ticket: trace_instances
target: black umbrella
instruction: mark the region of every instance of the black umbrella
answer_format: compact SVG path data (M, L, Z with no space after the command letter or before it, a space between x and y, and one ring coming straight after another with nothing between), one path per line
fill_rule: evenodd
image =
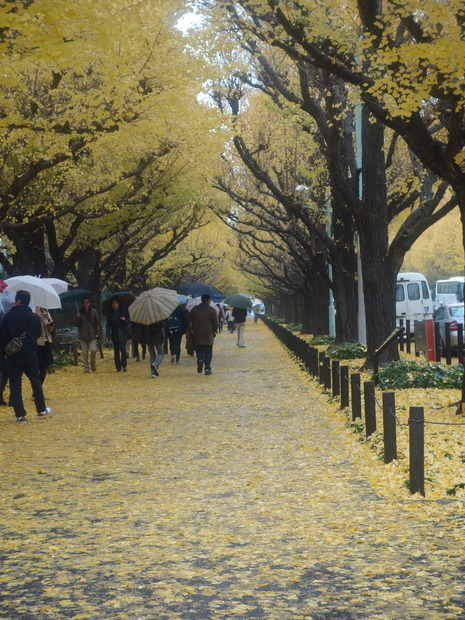
M119 300L120 308L127 309L131 303L135 300L137 296L133 293L128 291L120 291L111 294L102 304L102 314L106 316L111 312L112 308L112 301L115 299Z
M240 293L236 293L231 295L230 295L223 300L225 304L231 307L235 307L243 309L251 308L253 304L252 299L248 296L244 294Z
M185 295L189 295L193 297L202 296L200 295L206 294L210 295L214 299L220 299L224 297L224 294L218 289L214 286L200 282L194 282L190 283L181 285L176 289L179 294Z
M95 293L89 290L80 288L75 288L77 289L72 289L59 295L62 305L62 310L70 312L77 312L81 306L81 302L82 298L87 296L91 299L95 297Z

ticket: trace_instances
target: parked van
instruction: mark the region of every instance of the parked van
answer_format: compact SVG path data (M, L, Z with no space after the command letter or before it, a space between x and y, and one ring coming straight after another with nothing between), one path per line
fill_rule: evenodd
M449 304L460 303L464 301L464 289L465 277L459 276L461 277L452 277L447 280L437 280L435 288L435 300L436 308L444 304Z
M399 273L397 277L396 294L396 324L400 325L400 318L405 326L405 320L410 320L411 324L411 330L414 331L414 321L422 321L428 319L432 319L433 313L433 307L431 295L428 283L424 275L420 273L408 272L410 273Z

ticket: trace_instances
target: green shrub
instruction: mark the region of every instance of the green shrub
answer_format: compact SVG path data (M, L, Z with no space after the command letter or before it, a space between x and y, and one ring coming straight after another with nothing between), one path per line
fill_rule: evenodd
M303 326L302 325L302 324L293 323L289 323L288 325L287 323L287 329L292 332L301 332Z
M328 350L329 357L337 359L352 359L365 358L367 353L366 347L362 344L357 342L348 342L335 345Z
M412 361L400 361L392 363L380 370L378 374L379 382L379 386L383 389L394 389L417 388L435 387L440 388L461 388L464 368L460 363L454 366L448 366L438 363L423 363Z
M334 337L327 335L320 335L312 338L309 342L309 346L326 345L330 344L334 341Z
M73 356L67 353L61 351L57 352L53 351L54 364L49 367L49 372L55 372L56 370L64 368L68 366L73 365L74 361Z

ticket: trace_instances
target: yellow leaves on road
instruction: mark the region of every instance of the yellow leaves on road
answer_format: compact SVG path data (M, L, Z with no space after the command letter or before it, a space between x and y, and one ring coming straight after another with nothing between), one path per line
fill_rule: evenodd
M161 364L159 379L151 379L148 361L137 364L131 358L127 373L116 373L108 351L95 373L83 374L81 368L70 368L47 377L45 387L47 403L54 411L47 420L35 420L28 387L24 387L30 422L22 426L13 424L11 408L2 412L0 481L2 492L0 539L2 558L0 617L121 619L266 618L277 620L342 617L391 619L420 618L457 618L463 604L462 572L464 539L461 504L420 501L407 495L396 502L397 465L383 466L372 449L358 441L345 425L345 416L317 390L263 325L247 324L245 350L235 347L235 336L222 332L215 340L212 377L197 373L194 359L183 354L181 365ZM374 491L377 476L391 480L389 500Z

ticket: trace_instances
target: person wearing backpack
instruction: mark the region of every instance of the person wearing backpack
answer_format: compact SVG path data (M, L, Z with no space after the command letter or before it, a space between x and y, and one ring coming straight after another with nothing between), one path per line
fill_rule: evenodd
M176 365L180 363L181 346L182 336L186 333L188 326L186 306L179 304L167 320L167 335L172 364L176 362Z

